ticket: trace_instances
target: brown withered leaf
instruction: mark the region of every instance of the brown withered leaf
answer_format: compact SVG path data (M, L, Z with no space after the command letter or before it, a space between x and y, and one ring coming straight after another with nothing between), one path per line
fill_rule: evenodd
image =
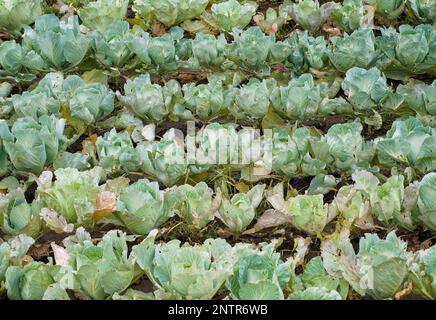
M406 288L400 291L395 294L395 298L396 300L400 300L402 297L406 296L411 293L413 289L413 285L412 282L409 282Z
M46 243L39 244L35 244L30 248L28 253L32 258L36 260L40 260L42 258L49 256L49 252L50 244L49 242L44 242Z
M96 209L93 215L93 219L94 221L98 221L106 217L115 210L116 206L116 194L112 192L108 191L103 191L99 193L98 192L96 203Z
M264 32L268 34L272 33L276 33L278 31L278 27L277 23L273 23L270 27L266 28L265 27L267 26L263 26L265 28ZM264 15L263 13L259 13L253 17L253 21L257 24L256 25L262 28L262 24L261 18L265 16Z
M154 20L151 27L152 35L156 36L160 36L166 34L167 32L165 25L158 21L159 20Z
M163 79L167 81L170 79L175 79L182 83L181 84L201 81L207 79L207 73L203 71L180 71L176 72L172 72L168 73L163 76Z
M34 259L29 255L25 255L22 260L21 262L21 266L23 267L30 263L34 261Z
M322 29L323 31L332 36L341 36L342 34L341 30L338 28L332 26L330 21L328 21L323 25Z
M86 155L89 155L90 150L89 149L90 146L92 146L92 152L93 156L96 156L96 144L97 136L96 134L92 134L92 135L84 139L84 140L82 143L82 153Z
M51 245L55 259L55 261L56 265L65 266L67 266L68 262L69 256L65 248L62 247L58 245L54 242L51 242Z
M217 231L217 233L220 238L224 238L225 239L229 238L233 235L230 231L226 229L218 228Z
M258 220L254 227L256 231L256 232L267 228L279 226L285 224L290 223L292 219L289 215L282 213L279 211L271 209L267 209L264 213Z

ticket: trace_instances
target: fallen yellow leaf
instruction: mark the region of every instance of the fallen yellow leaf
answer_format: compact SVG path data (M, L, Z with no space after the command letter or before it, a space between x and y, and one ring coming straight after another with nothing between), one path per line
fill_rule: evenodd
M104 192L100 192L97 196L96 205L96 209L93 214L93 219L94 221L98 221L106 217L115 210L116 206L116 194L112 192L106 191L102 191Z

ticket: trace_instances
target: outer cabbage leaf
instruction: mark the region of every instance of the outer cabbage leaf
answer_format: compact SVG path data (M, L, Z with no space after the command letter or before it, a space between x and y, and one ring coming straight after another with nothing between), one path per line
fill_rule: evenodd
M329 215L328 205L323 203L323 195L300 195L286 199L284 197L283 183L278 183L272 190L268 192L267 200L273 207L276 210L291 217L291 224L298 229L313 235L320 235L325 227L334 217Z
M410 273L409 277L413 284L413 292L419 295L428 299L435 300L436 298L436 246L433 246L428 249L416 251L410 266Z
M422 178L419 184L418 194L418 198L419 218L424 224L428 228L433 231L436 231L436 200L434 196L436 189L436 172L431 172Z

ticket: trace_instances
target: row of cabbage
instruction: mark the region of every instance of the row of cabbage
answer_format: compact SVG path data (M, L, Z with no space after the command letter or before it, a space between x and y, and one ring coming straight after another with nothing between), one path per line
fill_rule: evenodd
M436 80L431 85L413 79L404 85L400 85L394 90L388 85L385 77L376 67L368 70L355 67L346 72L344 79L336 78L331 81L316 81L309 72L282 84L272 78L264 79L238 77L234 74L217 73L209 75L207 84L186 83L182 86L179 82L173 79L162 85L151 82L149 74L144 74L127 81L124 87L124 94L113 91L101 83L87 83L81 78L75 75L64 78L63 73L49 73L33 89L9 97L12 87L8 82L0 86L0 114L1 118L31 117L35 119L45 115L68 116L72 122L82 121L84 126L94 124L100 127L114 127L121 129L144 122L158 124L166 120L210 120L214 118L227 116L232 120L250 119L255 120L263 119L272 112L285 119L296 120L305 120L321 118L331 115L366 116L374 121L378 118L380 123L370 123L376 127L382 124L382 115L419 115L431 123L436 113ZM343 90L345 98L338 96L339 89ZM119 103L126 108L118 109L115 95Z
M0 230L9 237L21 234L37 237L51 230L59 233L70 232L81 225L91 231L100 224L109 224L126 228L133 234L146 235L153 229L162 226L175 215L179 216L185 227L196 235L217 217L228 231L235 235L257 232L267 228L287 225L313 236L324 237L323 230L333 220L357 232L361 230L368 231L394 227L413 232L420 226L436 233L436 201L433 196L436 191L436 172L429 173L420 180L405 185L406 178L400 174L394 174L389 177L377 176L365 170L356 170L352 175L353 183L341 187L331 202L324 201L324 194L336 189L338 180L329 175L320 175L313 179L306 194L300 194L291 187L285 195L284 184L280 182L270 187L259 183L251 188L233 192L226 183L217 183L214 191L203 181L196 184L184 184L161 190L157 182L143 179L129 185L130 179L123 177L105 180L104 170L99 166L82 172L72 168L58 169L53 172L45 171L37 180L38 187L33 201L27 202L25 195L25 185L20 185L16 179L10 178L2 181L2 187L9 192L0 195Z
M388 78L402 79L421 74L436 75L436 30L430 25L419 25L414 28L408 25L400 25L398 32L395 28L381 29L382 35L376 37L371 29L359 29L348 35L332 37L328 40L322 36L313 37L304 32L294 32L284 41L275 41L275 36L265 34L257 27L251 27L244 31L234 29L232 42L228 42L222 33L219 37L197 33L194 39L184 37L184 31L179 27L174 27L162 36L151 36L138 27L130 30L128 22L115 22L104 32L81 33L77 16L70 16L67 21L61 21L54 14L37 17L34 28L26 27L20 44L13 40L3 42L0 46L0 74L4 79L29 80L36 74L52 70L69 71L81 64L87 67L108 68L117 74L117 70L140 69L152 72L181 70L179 69L216 71L241 69L261 75L270 73L271 66L281 64L300 74L308 71L315 72L344 73L353 67L369 68L376 65Z
M146 28L150 28L153 22L158 21L167 27L171 27L179 24L187 31L194 33L199 32L229 32L235 28L243 29L249 25L251 21L257 24L264 32L275 33L292 20L299 26L311 32L317 32L327 22L340 29L348 32L361 27L374 27L374 18L381 24L394 24L396 19L406 19L420 23L436 23L436 6L432 1L424 0L400 0L396 1L380 0L346 0L342 2L327 2L322 5L316 0L285 1L275 8L269 7L265 13L261 12L257 14L258 4L254 1L220 0L163 0L135 0L130 2L137 17L132 22L137 23ZM58 7L59 13L77 12L84 26L92 30L105 31L112 22L123 20L127 15L129 0L99 0L95 1L81 0L63 0ZM0 5L1 15L0 29L18 35L23 26L32 24L46 9L42 0L27 1L23 0L1 0ZM400 18L404 11L404 17Z
M294 254L282 261L275 249L280 244L280 240L255 246L250 244L238 243L232 246L223 239L208 239L203 244L191 245L175 240L164 243L156 243L157 230L153 230L145 240L134 246L129 254L128 245L133 239L120 231L111 229L97 245L85 230L79 228L75 234L64 239L63 246L51 243L55 258L48 263L33 261L25 255L34 240L28 236L22 235L0 244L0 281L4 281L9 299L20 300L44 299L55 300L70 300L71 295L84 299L138 300L165 299L211 299L218 294L235 300L256 299L278 300L282 299L299 300L343 300L354 292L360 295L377 299L400 299L412 293L428 299L436 299L434 262L436 258L436 246L414 252L407 251L407 243L391 232L383 240L374 234L366 234L360 239L357 254L345 230L324 240L321 245L321 256L314 257L305 263L304 259L310 242L309 238L295 238ZM146 293L131 288L144 274L151 280L155 291ZM296 276L296 268L304 264L304 271Z
M276 175L293 178L298 177L315 176L322 173L333 173L346 175L358 168L366 169L375 173L384 168L389 169L395 167L403 171L410 180L435 170L435 154L436 132L433 127L423 125L417 118L397 119L386 135L372 140L365 140L362 134L363 125L357 120L347 123L335 124L324 134L314 127L278 128L266 131L262 136L259 130L246 127L238 130L236 125L213 123L184 136L180 130L170 129L160 139L156 138L154 125L134 128L131 134L127 131L118 132L114 129L100 137L94 136L84 140L82 151L74 152L65 151L68 145L68 139L63 133L65 122L52 116L42 116L37 120L28 117L16 119L10 131L4 120L0 122L0 134L1 140L0 159L2 166L2 174L25 175L40 174L44 169L53 165L55 169L68 167L85 170L97 165L102 166L108 174L139 173L159 181L165 185L170 186L194 176L212 174L220 172L237 173L246 181L254 181Z

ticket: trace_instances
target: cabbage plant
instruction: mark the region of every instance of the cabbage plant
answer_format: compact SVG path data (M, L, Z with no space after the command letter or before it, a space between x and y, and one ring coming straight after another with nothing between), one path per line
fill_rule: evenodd
M295 20L298 25L311 32L315 32L318 31L330 15L330 3L326 3L320 6L318 0L301 0L296 3L292 4L290 14L293 20Z
M220 34L220 35L216 37L212 35L206 35L202 33L197 33L194 39L191 40L191 44L192 54L193 58L200 67L219 67L225 62L224 53L227 46L227 41L224 34Z
M402 96L392 92L392 89L387 84L386 77L375 67L368 70L357 67L353 67L346 72L346 76L342 84L342 88L349 101L353 106L356 109L360 111L369 111L380 106L385 109L390 110L395 110L400 106L403 100Z
M51 181L53 176L51 172L47 171L43 173L38 181L38 188L36 192L37 201L40 206L50 209L54 211L65 218L67 222L79 226L83 226L88 228L92 228L94 224L94 213L97 208L97 197L99 193L99 183L103 177L103 169L100 167L95 167L87 171L80 172L76 169L72 168L67 168L59 169L54 171L55 181Z
M244 193L236 193L231 198L225 194L220 190L217 191L217 197L221 198L221 202L216 216L235 234L239 234L243 232L253 220L256 216L256 210L263 198L263 193L266 185L262 184L258 184L248 191Z
M435 136L435 129L431 127L425 126L416 118L410 117L409 118L396 120L392 125L391 129L387 132L386 136L376 139L375 142L377 152L377 156L380 163L386 166L392 166L397 165L411 168L415 171L424 174L435 170L434 161L435 156L434 147L436 141Z
M64 119L57 119L54 115L50 116L44 115L37 120L27 117L16 119L10 131L5 120L0 120L0 138L12 164L17 170L36 174L40 174L46 165L51 164L55 159L60 151L64 150L68 144L68 140L63 134L65 123Z
M328 85L325 83L316 84L311 74L304 74L299 77L293 79L289 82L287 87L277 87L272 90L271 95L272 105L275 111L286 118L297 119L309 119L318 115L329 114L325 111L328 101Z
M249 69L254 69L254 70L267 68L266 63L272 45L275 41L274 35L266 35L257 27L251 27L243 31L235 29L232 33L234 41L226 47L226 54L232 62L236 63L238 66L242 66Z
M435 268L436 262L436 246L434 245L428 249L419 250L414 253L413 260L410 266L410 273L409 277L412 282L413 286L413 292L419 295L428 299L435 300L436 298L436 287L435 283L436 279L436 272Z
M39 235L41 227L41 223L38 214L38 207L28 203L24 195L24 189L18 188L4 195L0 193L0 230L7 235L12 236L23 234L35 237Z
M209 119L222 113L225 112L229 105L229 98L227 98L227 93L223 87L222 81L215 79L210 79L207 84L201 84L197 85L194 83L188 83L183 85L183 102L180 102L175 105L173 113L177 116L179 116L184 119L192 119L197 117L203 120Z
M186 223L194 225L198 229L204 228L209 222L213 220L220 204L220 198L213 198L213 190L209 188L205 182L200 182L193 186L187 184L177 187L177 192L179 193L180 205L178 211L180 215L184 219Z
M20 45L14 40L7 41L3 41L0 45L0 76L4 79L9 79L9 81L21 82L22 81L27 82L35 79L37 74L43 70L47 70L48 66L40 56L36 54L31 50ZM4 114L4 111L1 111L0 114Z
M345 73L346 72L353 67L366 68L373 66L380 53L376 53L375 44L375 37L373 31L370 29L362 29L364 28L356 30L350 34L344 33L344 37L339 37L335 36L330 38L331 43L329 55L330 60L334 67L338 70Z
M140 144L135 148L137 149L141 159L141 171L153 177L167 186L173 185L187 174L188 167L185 155L184 143L180 138L179 133L174 129L169 129L159 141L146 141Z
M233 28L237 28L244 29L250 22L252 18L256 12L257 7L256 3L252 2L241 3L235 0L222 1L224 2L213 3L210 10L210 13L206 11L203 15L204 19L210 24L221 31L228 32L232 31Z
M326 167L326 163L313 157L311 146L312 135L309 129L305 127L297 128L291 135L283 128L276 129L273 131L272 142L272 170L277 173L286 176L291 176L295 174L312 175L314 176L323 171Z
M33 261L22 267L12 266L7 269L6 274L6 280L5 285L7 290L8 298L12 300L42 300L45 292L49 286L55 282L55 277L60 267L49 264L45 264L42 262Z
M158 21L169 27L180 23L184 21L192 19L201 15L205 9L209 2L209 0L163 0L165 1L157 0L148 0L148 4L144 4L150 6L153 10L154 15Z
M128 0L98 0L96 1L92 1L83 6L78 11L79 16L85 26L93 30L97 30L101 32L105 32L112 23L123 19L126 15L129 2Z
M359 240L359 252L356 254L349 239L349 235L347 231L343 231L322 243L321 252L324 267L330 275L346 280L356 292L363 296L368 295L375 299L389 299L394 297L396 293L404 289L404 286L408 276L408 262L411 258L411 254L407 250L407 243L396 236L394 231L390 232L385 239L381 239L375 234L367 234Z
M404 85L399 85L396 92L401 95L404 99L402 106L412 110L418 114L423 116L427 115L436 116L436 80L431 84L427 84L420 82L416 81L412 81Z
M38 16L42 15L43 11L42 0L0 0L0 30L10 32L16 34L20 32L23 25L29 25L33 23Z
M165 84L163 87L157 84L152 84L150 78L149 74L144 74L136 78L127 81L124 87L124 96L117 92L117 96L120 101L124 105L134 114L142 119L152 121L161 121L169 114L171 106L174 106L174 97L181 94L180 84L176 80L172 80Z
M273 244L269 244L264 246L261 251L250 254L244 255L239 259L235 266L233 275L228 278L226 282L226 287L230 290L233 300L279 300L284 299L283 289L286 287L291 277L292 259L288 259L284 263L280 258L280 254L275 252Z
M314 235L320 235L325 227L334 217L329 215L328 205L323 202L323 195L299 195L286 199L285 200L283 182L275 185L273 189L268 192L267 200L272 206L276 210L282 214L289 216L292 226L309 234Z
M305 73L311 70L324 70L328 65L328 52L327 43L323 36L314 37L309 35L307 31L301 32L296 30L287 40L287 41L293 50L286 57L285 61L292 66L293 70L299 74Z
M134 147L130 135L125 131L117 133L113 128L110 132L106 132L103 136L99 136L96 141L96 150L98 157L100 166L110 172L122 171L129 172L135 172L139 170L141 164L141 160L137 150Z
M322 256L318 256L313 258L305 265L303 273L300 276L301 281L305 289L303 291L297 290L291 294L290 299L294 300L300 297L308 296L309 300L313 299L322 292L327 296L321 299L336 300L345 300L349 292L349 283L343 279L337 278L327 273L323 265ZM333 297L339 294L339 299ZM312 291L308 289L313 288ZM314 295L314 297L310 296Z
M4 242L0 243L0 288L3 288L5 277L7 270L10 266L18 266L23 263L23 259L31 246L35 243L34 239L30 237L23 234L19 234L19 235Z
M40 117L44 115L51 115L53 114L58 115L60 111L61 106L60 101L52 96L48 95L44 92L39 92L27 91L19 95L17 94L12 96L9 101L12 103L15 113L20 117L31 117L36 120Z
M333 7L329 18L333 25L346 32L350 32L357 29L364 27L372 27L374 13L375 9L370 9L364 5L364 0L345 0L341 3L336 3Z
M91 47L96 60L104 66L108 68L112 67L117 68L121 68L125 66L134 55L132 51L129 49L129 45L134 36L130 31L128 22L123 21L112 22L107 28L106 27L104 32L97 32L92 33L92 40Z
M407 5L412 9L413 13L418 19L424 23L434 24L436 21L436 3L430 0L409 0L408 2L407 0Z
M116 202L116 212L114 212L112 217L109 217L109 221L114 224L126 227L130 231L136 234L147 235L153 229L158 227L169 219L175 212L179 202L176 194L170 191L159 190L159 184L156 182L151 182L147 180L139 180L122 190Z
M429 230L436 231L436 220L435 222L436 214L436 202L434 196L433 196L436 189L436 175L433 171L423 177L419 184L418 194L418 198L419 218Z
M28 55L31 61L41 59L51 68L58 70L65 70L74 68L83 60L88 52L91 41L89 37L81 33L77 16L70 16L67 21L60 21L58 17L50 14L37 17L35 21L35 25L33 29L25 25L25 31L23 37L22 46L32 51Z
M57 283L61 288L71 290L82 299L87 299L101 300L109 298L116 293L120 293L127 289L138 277L142 273L136 268L134 258L128 255L127 239L126 234L118 230L111 230L104 235L100 242L96 245L89 240L84 240L77 243L71 243L66 246L66 250L63 248L59 249L65 257L55 263L60 263L61 267L59 272L56 276Z
M406 0L365 0L365 3L374 7L375 9L375 13L376 17L380 19L382 22L387 21L391 21L397 19L403 12L406 4Z
M91 124L101 120L108 115L114 110L114 94L112 90L106 86L100 83L95 83L87 84L79 77L74 75L66 78L63 85L64 87L64 94L68 100L68 105L71 116L80 120L85 124Z
M247 84L243 85L239 88L230 89L231 94L233 95L229 109L232 114L237 118L249 118L260 119L264 117L268 111L271 103L270 98L271 91L276 87L276 82L273 80L266 80L260 81L251 77Z
M233 267L237 259L237 249L247 251L249 247L241 244L232 248L224 239L208 239L201 245L190 246L189 244L181 245L180 240L172 240L166 243L154 243L156 233L152 232L143 242L133 247L132 254L140 268L144 271L157 290L154 294L158 297L169 299L188 299L193 300L197 299L204 300L211 299L218 291L222 286L227 278L232 274Z
M436 73L434 49L433 49L436 39L434 28L430 25L419 25L414 27L404 24L400 26L398 31L392 28L386 29L381 29L383 36L376 39L378 49L383 55L377 60L377 64L381 70L385 73L387 77L394 79L403 80L415 75L427 73L434 75Z
M331 126L327 133L318 140L314 139L311 141L315 159L320 160L328 164L341 171L359 167L368 168L375 154L375 149L372 141L365 141L362 136L361 133L363 129L362 124L357 120L353 122L337 124Z

